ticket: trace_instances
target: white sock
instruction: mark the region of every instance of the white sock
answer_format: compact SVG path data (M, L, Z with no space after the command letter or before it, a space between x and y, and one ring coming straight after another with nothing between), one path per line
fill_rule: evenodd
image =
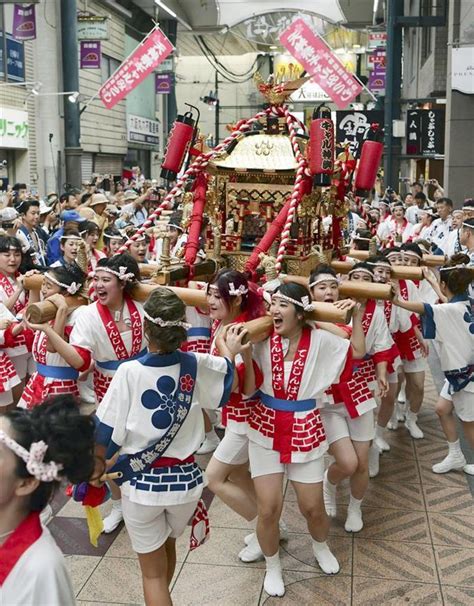
M416 423L418 418L418 414L408 409L406 413L406 417L407 419Z
M266 566L266 572L264 580L264 591L271 596L283 596L285 592L284 582L282 577L281 564L278 551L272 556L265 556Z
M350 495L350 501L347 512L347 518L345 524L345 530L348 532L359 532L363 527L362 513L361 510L362 499L357 499Z
M331 483L328 478L328 470L326 470L324 475L323 488L323 495L326 512L329 517L336 517L337 513L336 494L337 486Z
M378 424L376 424L375 430L376 432L376 436L382 438L383 440L385 432L385 427L382 427Z
M459 439L454 442L450 442L448 441L449 454L457 455L462 453L460 445L460 441Z
M320 567L324 573L329 574L334 574L339 572L340 568L339 564L336 558L332 553L329 548L326 542L319 542L313 539L312 542L313 552L316 559Z

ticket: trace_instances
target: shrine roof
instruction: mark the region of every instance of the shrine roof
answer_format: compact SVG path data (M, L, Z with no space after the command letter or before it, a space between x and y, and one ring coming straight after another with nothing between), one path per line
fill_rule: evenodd
M239 140L235 146L231 145L231 149L230 153L225 152L214 158L210 163L210 167L220 170L227 169L246 171L296 171L297 164L289 137L285 135L272 135L259 133L244 137Z

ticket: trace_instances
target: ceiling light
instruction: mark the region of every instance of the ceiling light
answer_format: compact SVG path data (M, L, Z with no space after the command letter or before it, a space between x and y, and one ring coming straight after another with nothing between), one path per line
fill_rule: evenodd
M270 45L270 50L277 50L278 48L278 46L276 45Z
M187 29L192 32L192 26L179 16L161 0L155 0L155 4L159 7L163 9L168 15L175 19L180 23Z

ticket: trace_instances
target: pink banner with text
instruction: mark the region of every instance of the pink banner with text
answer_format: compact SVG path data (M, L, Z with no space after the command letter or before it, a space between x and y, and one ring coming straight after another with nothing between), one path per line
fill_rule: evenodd
M280 36L280 42L304 68L312 78L326 93L332 99L339 109L343 109L359 95L363 88L360 82L347 71L337 57L320 37L312 31L308 25L301 19L296 19Z
M104 84L99 91L99 96L105 106L109 109L113 108L117 103L123 99L151 73L174 49L174 47L162 31L156 27L118 68Z

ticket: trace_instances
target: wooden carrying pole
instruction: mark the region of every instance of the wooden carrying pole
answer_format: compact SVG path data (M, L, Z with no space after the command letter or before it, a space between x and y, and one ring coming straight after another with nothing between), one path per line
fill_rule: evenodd
M57 307L50 301L46 299L46 300L28 305L25 313L27 320L34 324L39 324L49 322L55 318L57 311ZM65 296L64 298L69 310L72 311L77 308L88 303L86 298L79 296Z
M348 324L352 315L352 310L341 310L330 303L313 303L313 310L309 315L310 320L322 322L331 322L341 324ZM271 332L273 325L273 321L271 316L267 315L247 322L242 324L248 333L248 337L245 341L257 342L266 338Z
M402 279L419 280L423 279L422 267L400 266L391 266L391 277L397 280ZM348 261L332 261L330 265L337 273L343 274L347 274L350 270L354 268L354 264Z
M446 257L443 255L439 255L423 254L422 265L433 267L438 267L444 265L446 262ZM371 256L369 251L353 250L349 250L348 256L358 260L362 261L366 260L369 256Z
M352 297L362 299L390 300L392 298L391 291L391 286L388 284L364 282L353 282L348 280L340 283L339 286L339 295L341 298L346 297ZM284 277L284 282L294 282L307 287L309 286L309 279L301 276L288 275Z

